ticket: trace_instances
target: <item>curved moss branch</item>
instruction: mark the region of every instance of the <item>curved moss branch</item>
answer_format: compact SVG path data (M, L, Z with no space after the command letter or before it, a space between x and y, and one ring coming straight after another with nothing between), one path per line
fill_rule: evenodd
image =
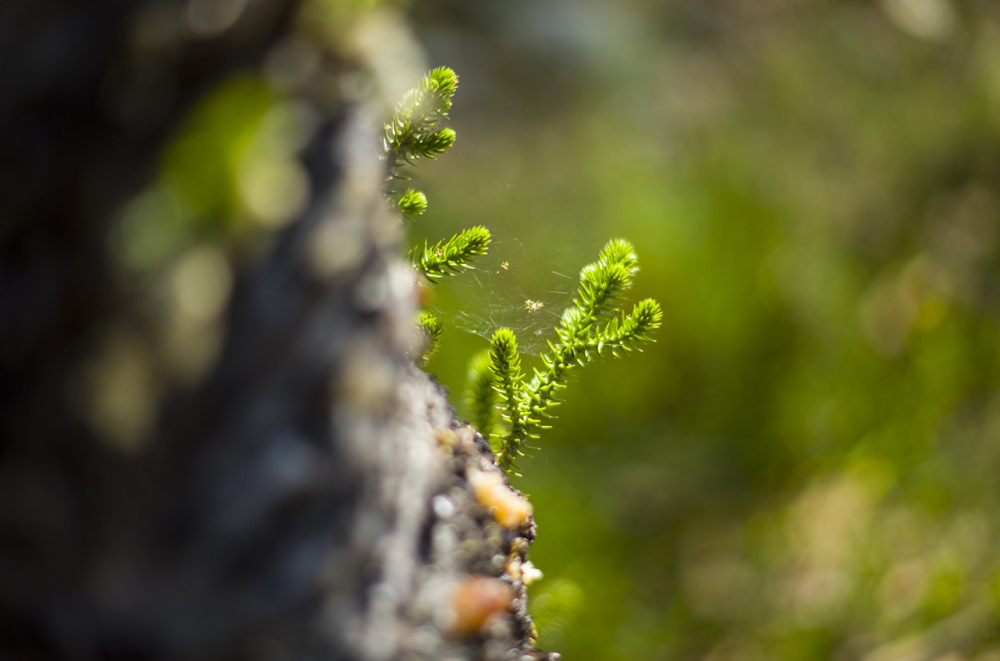
M446 240L429 247L426 241L422 246L417 246L410 251L409 257L413 266L422 272L433 283L442 277L459 273L471 267L471 263L475 258L485 254L491 239L490 232L480 225L461 232Z

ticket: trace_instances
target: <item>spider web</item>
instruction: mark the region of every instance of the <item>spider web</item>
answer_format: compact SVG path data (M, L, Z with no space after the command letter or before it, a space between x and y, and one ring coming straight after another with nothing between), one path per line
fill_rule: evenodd
M510 328L516 334L520 353L536 356L545 351L564 310L570 304L579 284L578 275L580 268L595 258L598 251L587 257L585 251L561 247L557 249L544 242L529 245L516 238L498 239L495 232L488 254L476 260L474 267L454 277L444 279L434 289L434 299L429 309L447 326L490 339L495 331L502 327Z

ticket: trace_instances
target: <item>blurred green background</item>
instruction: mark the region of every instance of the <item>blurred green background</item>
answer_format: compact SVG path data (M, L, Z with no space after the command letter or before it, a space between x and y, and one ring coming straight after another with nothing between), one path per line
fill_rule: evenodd
M646 351L577 372L555 423L514 481L533 501L540 532L530 556L545 575L530 588L542 646L573 660L729 660L1000 661L1000 332L1000 5L990 0L671 0L315 0L304 20L336 47L365 51L387 87L414 85L421 73L398 25L384 14L368 38L349 44L337 27L377 3L381 12L403 5L432 64L452 67L462 76L450 123L459 133L455 149L414 169L416 186L428 194L430 211L411 225L411 238L437 240L477 223L494 232L494 247L476 270L438 286L431 304L447 324L442 349L430 364L461 409L467 361L500 323L514 327L524 348L536 350L575 288L576 274L612 236L631 240L641 259L634 300L652 295L665 307L665 322ZM317 120L286 94L319 51L295 40L271 56L263 73L230 80L196 109L165 156L161 177L126 209L116 239L126 281L152 292L168 338L165 365L192 381L217 351L232 259L297 215L310 190L295 158ZM129 354L94 375L97 423L128 447L149 423L158 370L114 368L135 364ZM125 382L140 404L113 405Z
M612 236L631 239L641 259L634 299L652 295L665 306L665 324L645 352L580 370L568 390L558 420L515 482L534 502L540 535L530 555L546 576L531 586L541 645L571 659L1000 660L1000 484L1000 337L997 326L1000 307L1000 5L985 1L623 0L419 0L409 10L432 65L449 65L463 77L451 116L459 137L455 149L415 170L431 208L414 225L413 236L439 239L473 224L486 225L497 236L493 260L435 293L448 330L431 367L461 404L466 362L498 323L513 324L528 345L565 302L578 272ZM545 300L547 319L523 308L524 300Z

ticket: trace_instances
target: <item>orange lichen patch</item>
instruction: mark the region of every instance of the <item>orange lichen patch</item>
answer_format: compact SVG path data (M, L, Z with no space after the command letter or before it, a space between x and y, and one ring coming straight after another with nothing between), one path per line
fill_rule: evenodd
M499 473L477 472L470 474L470 482L475 496L481 505L491 512L499 523L503 526L510 529L520 529L528 523L533 511L531 504L522 496L518 494L505 484L503 479Z
M514 598L514 592L510 585L498 579L480 576L466 579L456 587L451 596L452 619L447 629L450 635L460 638L474 636L494 618L501 617L511 611Z
M475 450L474 432L470 426L464 426L456 429L442 428L434 430L434 436L440 448L452 454L460 454L471 455Z
M460 438L451 429L443 428L435 430L434 434L439 446L444 449L449 451L453 451Z
M521 579L521 566L522 562L520 558L516 556L509 557L504 567L506 573L512 580L516 581Z

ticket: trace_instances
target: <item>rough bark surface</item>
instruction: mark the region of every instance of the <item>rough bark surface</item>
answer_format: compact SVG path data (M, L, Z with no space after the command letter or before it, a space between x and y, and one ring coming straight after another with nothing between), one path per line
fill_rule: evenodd
M74 395L82 371L115 328L142 321L141 305L114 278L108 239L121 206L154 174L161 149L195 100L235 71L259 67L269 50L291 30L294 2L251 0L235 25L212 38L194 39L168 28L153 50L135 51L135 31L175 24L188 2L12 0L0 11L0 275L0 657L14 659L545 659L535 648L520 569L535 529L522 498L503 483L483 439L458 421L439 387L404 357L411 340L412 279L397 257L397 226L382 202L382 169L374 153L376 123L362 99L303 91L322 121L301 158L313 191L303 214L237 266L219 357L198 382L161 390L156 419L139 450L126 452L93 429ZM331 242L353 249L325 262L315 248ZM323 72L328 84L343 73L342 63L328 61Z

